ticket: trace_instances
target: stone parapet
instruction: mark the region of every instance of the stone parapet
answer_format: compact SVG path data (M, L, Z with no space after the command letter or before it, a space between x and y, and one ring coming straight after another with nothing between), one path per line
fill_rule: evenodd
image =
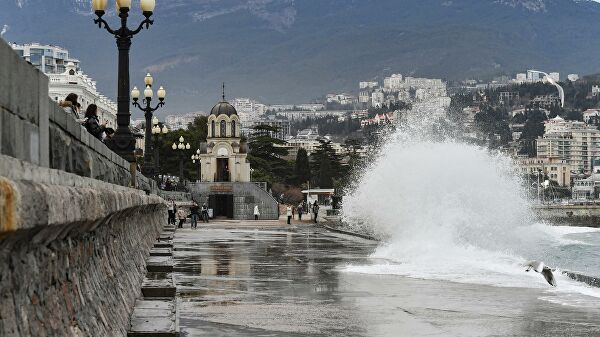
M126 336L130 313L138 296L145 271L145 259L166 221L166 206L162 198L137 190L57 170L39 167L28 162L0 155L0 271L0 336Z
M131 186L156 193L158 189L155 182L143 176L125 160L112 151L102 142L88 133L87 130L48 97L48 77L18 56L9 45L0 39L0 154L16 158L39 166L53 168L123 186Z

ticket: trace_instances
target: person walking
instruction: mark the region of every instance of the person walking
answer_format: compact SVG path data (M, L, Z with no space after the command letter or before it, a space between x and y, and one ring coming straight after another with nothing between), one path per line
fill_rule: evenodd
M315 201L312 208L313 208L314 218L314 223L315 223L319 222L317 221L319 210L319 206L316 200Z
M179 221L178 228L183 228L183 224L185 223L186 217L186 213L183 207L180 207L177 211L177 217Z
M254 208L254 218L256 222L259 219L260 213L258 205L255 205Z
M298 212L299 220L300 222L302 221L303 207L301 203L299 206L298 204Z
M292 207L288 205L287 208L286 212L287 216L287 224L289 225L291 224L291 220L293 215Z
M203 222L208 223L209 221L209 217L207 205L204 203L201 210Z
M200 216L199 212L200 213L198 205L195 202L194 204L191 208L191 215L190 213L191 221L191 228L193 229L197 229L197 225L198 219Z
M175 213L176 209L175 202L171 199L169 199L168 204L168 224L170 225L174 225L175 223Z

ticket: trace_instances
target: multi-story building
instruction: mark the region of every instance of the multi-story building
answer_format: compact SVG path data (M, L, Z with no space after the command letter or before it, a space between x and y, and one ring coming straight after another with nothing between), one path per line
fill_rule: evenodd
M574 121L566 121L559 116L550 120L545 123L545 132L542 138L537 138L537 154L539 158L559 158L566 161L574 171L587 172L591 172L593 160L600 157L600 131L597 129L582 122Z
M372 91L370 90L361 90L359 93L359 100L358 98L359 103L366 105L371 105L371 95Z
M291 121L298 120L305 120L309 118L318 118L331 116L334 117L343 117L347 115L347 111L337 110L321 110L317 111L286 111L276 112L276 115L282 117Z
M560 186L569 187L571 183L571 167L567 161L556 157L542 158L518 158L516 162L519 172L520 173L525 175L529 174L530 175L536 174L540 172L544 173L549 179L556 182Z
M49 78L48 93L52 100L59 102L65 99L65 97L71 93L78 94L78 103L80 103L82 108L82 117L88 105L95 104L98 106L98 116L101 122L112 128L116 128L116 123L117 105L107 97L98 92L95 81L81 71L80 66L80 61L69 56L69 50L56 46L33 43L23 45L11 44L11 47L22 57L48 76Z
M380 90L375 90L371 95L371 106L376 107L381 107L385 102L385 94Z
M527 81L533 83L538 82L542 80L541 75L538 71L534 70L527 70Z
M538 107L549 108L553 106L553 105L557 105L561 103L561 100L558 95L557 95L551 94L553 95L543 95L535 96L531 102L532 105Z
M527 80L527 74L525 73L517 73L514 82L518 83L519 84L525 83Z
M285 140L290 137L291 133L291 126L290 121L286 119L268 118L262 118L264 119L257 120L252 123L248 125L243 124L242 132L250 138L253 134L253 127L260 125L265 125L276 128L278 130L275 132L270 132L269 135L274 138Z
M384 88L389 89L395 90L399 90L404 87L403 75L399 74L392 74L391 76L384 79Z
M378 87L379 85L380 84L376 81L362 81L364 82L359 82L359 87L361 90L364 89L373 89Z
M206 115L204 112L194 112L181 115L170 115L165 118L165 123L169 130L176 130L187 129L190 123L193 123L195 119L201 116Z
M551 79L555 82L560 82L560 73L556 72L551 72L548 74Z
M503 91L499 93L499 101L504 105L511 105L511 106L516 104L520 102L520 97L519 92L515 92Z
M569 74L567 77L569 81L574 82L578 80L579 80L579 75L577 74Z
M315 152L322 142L318 141L321 140L332 141L328 136L323 137L319 135L318 130L319 129L313 128L299 131L296 137L291 138L286 141L287 144L285 146L288 150L288 154L287 158L292 159L296 158L298 150L301 148L305 150L309 156ZM343 155L347 152L342 145L335 142L331 142L330 144L336 154Z
M107 127L116 128L116 121L117 105L105 96L99 93L96 88L96 82L86 75L76 70L76 66L72 63L68 63L65 67L65 71L60 74L47 74L49 78L49 95L54 101L59 102L65 99L68 94L73 93L78 94L78 101L81 105L84 112L88 105L95 104L98 106L98 116L101 122L106 122Z
M80 61L69 56L68 50L57 46L35 43L19 45L20 44L10 44L14 51L37 68L46 74L61 74L65 72L67 64L72 63L74 64L76 73L80 71Z
M357 98L353 96L348 94L343 93L341 94L328 94L326 98L328 104L329 103L337 103L343 105L351 105L357 102Z

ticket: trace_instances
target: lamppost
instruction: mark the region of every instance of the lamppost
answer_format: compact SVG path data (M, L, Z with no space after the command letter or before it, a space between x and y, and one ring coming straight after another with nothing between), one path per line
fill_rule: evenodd
M135 162L135 139L130 129L129 130L131 116L129 103L130 99L129 94L130 85L129 68L129 54L133 36L137 34L145 27L148 29L155 22L150 19L155 8L155 0L141 0L141 8L145 18L139 25L137 29L133 30L128 28L127 23L131 6L131 0L117 0L116 3L119 13L121 24L119 29L113 30L103 18L108 0L92 0L92 6L97 17L94 22L100 28L104 28L112 35L116 38L117 45L119 53L118 66L118 97L117 128L113 137L111 138L110 143L112 150L131 163Z
M133 105L144 112L145 122L145 138L144 161L142 168L142 173L147 176L153 176L155 168L153 167L152 154L153 145L152 142L152 131L151 127L152 123L153 112L157 110L165 104L164 102L166 95L166 91L162 86L158 89L157 94L159 101L154 109L151 105L152 98L154 93L152 89L153 79L149 72L144 79L146 87L144 91L144 98L142 104L138 103L140 95L140 90L136 87L130 92L133 100Z
M165 124L161 126L157 117L154 117L152 121L152 133L154 137L153 146L154 144L154 161L155 175L157 182L159 177L160 169L159 151L161 144L160 139L161 141L161 136L163 137L167 135L169 131Z
M184 178L183 169L183 162L185 150L190 150L191 148L190 144L188 143L186 144L183 136L182 135L179 139L179 143L175 142L172 146L172 149L177 152L179 157L180 163L180 173L179 182L180 186L183 186L183 176Z
M191 156L191 158L194 164L197 164L197 179L199 183L201 180L201 161L200 152L199 148L196 152L196 154Z

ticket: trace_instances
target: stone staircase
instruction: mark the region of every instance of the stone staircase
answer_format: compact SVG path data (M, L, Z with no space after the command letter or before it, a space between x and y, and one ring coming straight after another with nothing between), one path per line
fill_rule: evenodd
M137 300L131 316L128 337L178 337L180 333L177 312L176 289L172 273L173 269L173 238L176 228L172 226L165 226L150 252L146 266L147 272L142 285L142 298Z

